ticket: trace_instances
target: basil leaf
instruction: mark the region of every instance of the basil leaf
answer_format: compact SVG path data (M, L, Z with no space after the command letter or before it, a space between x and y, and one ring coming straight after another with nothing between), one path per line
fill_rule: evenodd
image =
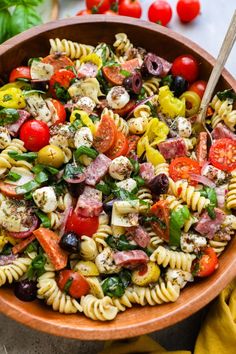
M123 283L120 280L118 276L112 276L107 278L101 283L101 284L104 294L111 297L115 296L116 297L121 297L124 293L125 291Z
M131 75L131 73L129 71L121 69L120 72L120 74L126 77L132 76Z
M136 176L132 178L136 181L138 187L140 187L144 185L145 185L145 181L142 177L138 176Z
M48 177L47 173L46 173L42 171L38 173L35 177L35 181L40 184L44 183L44 182L48 181Z
M39 210L36 210L35 213L41 221L43 227L48 228L52 227L51 226L51 222L48 216L46 216L48 215Z
M121 235L119 238L115 238L111 235L107 237L106 240L107 243L110 247L119 251L131 250L135 250L141 248L137 245L135 245L130 243L125 235Z
M64 102L67 102L70 98L70 96L67 90L58 83L56 82L54 85L55 92L58 99Z
M40 184L33 180L31 181L30 181L22 185L23 186L16 187L16 193L19 194L24 194L32 191L40 187Z
M126 288L130 285L131 281L131 272L129 270L125 269L124 269L119 273L119 277L124 287Z
M64 292L68 294L69 292L69 290L72 284L73 280L73 279L71 276L66 282L66 283L63 290L64 290Z
M166 85L171 86L171 85L173 81L173 77L172 75L168 75L166 76L163 78L162 78L161 82L161 86L165 86Z
M20 154L15 151L9 151L8 154L10 157L17 161L24 160L30 162L34 161L37 157L39 155L35 152L22 153Z
M170 238L169 243L171 246L175 246L179 247L180 245L181 229L184 225L185 221L189 219L190 217L190 213L187 207L188 206L183 206L182 208L177 211L172 211L170 217Z
M86 155L91 158L94 159L98 156L98 152L95 150L86 146L80 146L74 153L74 157L76 161L78 160L81 155Z
M223 90L225 91L219 92L217 93L217 97L222 101L226 100L227 99L233 102L236 100L236 94L230 89L226 90Z
M145 223L148 223L157 222L161 228L162 229L166 229L166 225L161 219L154 215L150 216L146 216L142 217L142 221Z
M139 163L139 162L131 158L129 158L129 160L131 163L133 167L132 177L133 176L137 176L139 173L140 168Z
M28 278L31 279L37 278L43 274L45 273L45 268L46 260L47 260L44 254L39 254L33 259L30 266L29 267L27 274Z
M58 174L59 170L53 167L46 165L42 164L38 164L36 165L32 168L32 171L37 174L38 173L44 171L45 173L45 171L51 174L52 175Z
M0 43L2 43L8 39L11 35L11 29L10 25L9 25L11 21L11 17L10 12L6 9L4 9L0 11Z
M208 214L211 219L215 219L216 217L215 209L213 205L211 204L207 206L206 209Z
M0 125L4 125L11 124L15 122L19 119L19 114L17 110L16 109L8 108L4 108L0 110Z
M105 195L107 196L111 194L111 189L108 184L107 184L102 181L103 182L98 183L95 188L100 191Z
M63 177L65 180L68 179L73 179L77 177L83 173L84 169L82 166L78 165L78 166L74 164L67 164L65 167Z
M6 177L8 180L16 182L17 181L21 178L21 175L17 174L18 173L12 172L10 171Z
M27 247L24 251L25 254L29 253L36 252L38 251L38 247L39 245L37 240L33 241L27 246Z
M27 6L26 2L24 5L20 4L16 6L11 17L11 35L15 35L24 31L34 26L41 24L42 22L41 18L40 18L35 10L32 6L32 3L28 4Z
M8 244L5 244L1 252L0 251L0 255L8 255L12 254L12 247L13 247L10 243L6 243Z

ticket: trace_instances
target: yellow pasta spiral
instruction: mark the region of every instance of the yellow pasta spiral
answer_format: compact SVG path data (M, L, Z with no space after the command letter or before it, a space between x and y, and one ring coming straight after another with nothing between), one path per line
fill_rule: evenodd
M89 45L82 44L68 40L64 39L61 40L58 38L54 39L50 39L49 41L51 46L50 54L52 54L58 52L65 53L69 58L74 59L79 59L89 54L93 51L94 47L93 47Z
M101 115L101 119L104 116L108 115L109 117L113 119L118 130L119 131L120 131L125 135L127 136L129 132L129 128L127 122L121 117L117 114L105 107Z
M228 191L226 197L226 207L229 209L235 209L236 207L236 170L235 170L231 172L231 176L232 176L229 183L228 187Z
M160 82L161 80L160 78L156 78L152 77L151 79L145 80L142 87L143 87L147 95L148 96L152 96L154 94L158 93L159 89Z
M114 306L111 298L107 296L101 299L99 299L94 296L90 294L89 295L83 296L82 296L80 305L81 304L83 312L84 312L85 316L94 320L106 321L107 320L113 320L116 316L118 312L118 309Z
M141 187L138 191L136 197L141 201L140 205L139 210L142 214L143 211L144 213L147 212L153 203L152 196L150 189L146 187ZM143 202L145 203L142 203Z
M13 166L24 167L27 169L31 170L32 168L32 164L24 160L17 161L10 157L8 153L12 151L19 153L21 153L26 152L23 141L22 141L18 139L13 139L9 145L0 153L0 170L2 173L4 169L9 169Z
M217 124L221 121L225 121L223 122L233 131L235 130L236 120L236 110L233 110L233 106L232 102L228 99L227 99L223 101L220 100L216 94L210 104L211 106L215 111L212 117L211 123L213 128L215 128Z
M115 48L116 53L118 57L123 56L132 48L133 48L133 45L128 38L128 36L124 33L119 33L115 35L116 40L115 41L113 45Z
M17 281L26 273L31 262L31 258L21 257L19 258L14 260L11 264L2 266L0 266L0 286L4 285L5 283L9 283L10 285L13 281Z

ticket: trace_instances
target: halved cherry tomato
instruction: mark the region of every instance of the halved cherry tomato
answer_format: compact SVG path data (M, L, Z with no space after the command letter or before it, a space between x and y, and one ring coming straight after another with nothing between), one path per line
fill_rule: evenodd
M41 227L34 231L33 232L33 233L43 249L49 258L55 268L55 270L60 270L66 267L68 257L66 252L60 248L59 244L60 238L56 233L51 230L46 228Z
M139 0L122 0L119 4L119 15L132 17L136 18L140 18L142 14L142 8Z
M71 59L64 55L60 54L50 54L42 59L42 62L47 63L53 66L54 70L54 72L58 71L58 70L66 68L68 66L74 66L74 64Z
M74 211L69 216L67 220L66 227L66 231L72 231L79 235L80 236L85 235L90 237L97 231L99 223L98 218L97 216L91 217L85 217L77 215Z
M138 142L140 138L139 136L135 135L130 135L130 137L129 135L127 139L128 141L128 150L126 155L127 157L131 157L134 153L135 154Z
M94 136L94 141L93 145L99 152L103 153L109 150L114 144L116 139L117 133L117 129L114 120L107 115L106 116L104 115L101 120L99 124L96 132Z
M76 76L75 73L74 73L70 70L65 69L61 69L57 71L52 75L52 76L49 83L50 91L53 96L53 97L58 98L56 97L60 98L57 92L56 87L59 87L65 89L65 90L69 88L72 78L73 80Z
M76 16L78 16L91 15L92 14L91 10L85 9L83 10L82 10L76 13Z
M156 0L158 1L154 1L150 6L148 12L148 17L151 22L158 23L164 26L165 26L168 24L172 17L172 9L170 5L167 1L163 0Z
M56 124L64 123L66 119L66 111L63 104L58 100L54 99L51 99L51 101L56 111L57 117L55 121L54 120L53 125L58 125Z
M9 82L13 82L20 78L26 79L30 80L31 79L30 68L27 66L21 66L12 70L10 74L9 81Z
M236 169L236 141L233 140L228 138L222 138L224 139L219 139L215 141L215 143L211 146L209 154L209 159L213 166L214 166L224 171L230 172Z
M187 157L178 157L171 161L169 169L170 177L175 181L182 179L186 179L193 186L197 184L197 182L192 180L191 179L191 174L195 174L200 175L201 171L201 170L200 166L198 162Z
M110 159L114 159L120 156L124 156L127 154L128 148L128 142L126 137L122 132L118 131L117 133L117 137L116 138L115 143L106 153L106 154Z
M193 82L197 79L199 71L199 68L198 63L195 58L191 55L186 54L180 56L175 59L172 65L171 71L174 76L180 76L184 77L187 81L192 82Z
M206 88L207 82L203 80L200 80L195 82L189 87L188 91L193 91L198 94L200 98L202 98Z
M196 148L196 154L197 160L200 166L202 167L203 165L207 160L207 133L205 132L200 132L199 136L199 140L198 144Z
M213 248L209 247L207 247L204 251L202 257L198 260L193 263L193 271L195 271L195 275L199 277L205 277L210 275L218 268L219 264L219 262L216 254Z
M121 116L122 117L126 117L134 108L136 103L134 102L136 101L131 99L124 107L119 109L116 109L112 110L115 111L113 112Z
M198 16L200 12L200 1L198 0L178 0L178 2L176 8L178 15L181 21L186 23L189 22L190 22Z
M152 222L152 227L154 231L159 236L163 239L168 242L169 240L169 228L170 212L168 204L169 203L165 200L160 200L154 204L150 209L150 213L154 215L160 219L160 223L155 221L156 222Z
M129 72L132 73L138 68L140 67L140 64L138 59L137 58L126 61L119 66L104 66L102 69L104 76L108 82L109 81L111 84L116 85L122 85L123 81L125 78L125 76L121 74L121 71L124 70Z
M89 283L83 275L76 271L70 270L65 269L65 270L60 271L57 279L57 283L60 290L65 292L74 298L79 298L84 295L88 294L90 287Z
M15 186L11 184L5 183L4 182L0 181L0 191L5 195L12 198L21 199L23 198L23 195L20 195L16 193L16 186Z
M38 151L45 146L49 144L50 134L48 125L45 122L37 120L33 119L35 120L30 120L24 123L21 128L20 131L20 138L24 143L25 148L28 150L36 152Z

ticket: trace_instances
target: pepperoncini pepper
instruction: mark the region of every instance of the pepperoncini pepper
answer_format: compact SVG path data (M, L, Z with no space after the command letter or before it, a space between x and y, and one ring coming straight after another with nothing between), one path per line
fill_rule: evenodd
M92 134L95 134L96 130L96 127L93 122L85 111L81 110L74 110L71 114L70 118L70 122L73 123L77 118L77 117L81 120L83 124L89 128L91 130Z
M25 107L26 105L25 99L24 99L22 91L18 88L13 87L2 91L0 91L0 106L4 107L5 108L9 108L20 109Z
M164 86L159 89L159 101L161 112L167 115L171 118L174 118L178 116L185 116L185 99L180 99L176 98L170 90L168 86Z

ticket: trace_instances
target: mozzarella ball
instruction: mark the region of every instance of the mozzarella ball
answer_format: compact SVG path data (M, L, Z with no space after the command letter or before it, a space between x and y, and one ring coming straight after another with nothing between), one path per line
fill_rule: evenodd
M99 273L103 274L107 274L118 273L121 269L121 267L116 265L115 264L113 257L113 251L108 247L107 247L96 257L95 262L96 265L99 271Z
M0 149L5 149L11 142L11 138L9 133L7 129L7 128L4 127L0 127Z
M49 213L55 211L58 205L56 195L54 189L51 187L43 187L36 190L32 193L33 199L35 203L38 207L40 209L45 213Z
M184 252L190 253L197 252L206 247L207 243L207 241L205 237L192 233L183 233L181 236L180 242L181 250Z
M93 111L96 106L95 102L89 97L85 96L83 97L82 97L76 102L76 106L81 109L87 111L85 110L89 111Z
M117 180L123 180L129 178L133 170L133 167L131 163L127 157L121 156L116 158L111 162L111 163L109 167L109 173L111 177Z
M93 136L90 129L87 127L83 127L76 131L74 138L74 144L76 148L79 148L81 146L91 147L93 143Z
M148 123L148 118L144 117L140 117L138 118L132 118L127 121L129 129L129 132L133 134L143 134L146 130Z
M126 179L122 181L116 183L116 185L120 188L125 190L129 192L132 192L136 187L137 189L137 183L134 179L130 178Z
M113 109L120 109L122 108L129 102L130 98L129 94L128 93L123 86L115 86L109 91L106 98L109 106Z
M165 278L165 279L168 283L169 280L173 285L177 285L181 287L179 288L182 288L187 284L185 283L193 281L193 277L191 273L180 269L173 269L169 268L166 273Z
M179 135L184 138L187 138L191 136L192 132L191 122L187 119L183 117L179 117L177 120L177 126Z

